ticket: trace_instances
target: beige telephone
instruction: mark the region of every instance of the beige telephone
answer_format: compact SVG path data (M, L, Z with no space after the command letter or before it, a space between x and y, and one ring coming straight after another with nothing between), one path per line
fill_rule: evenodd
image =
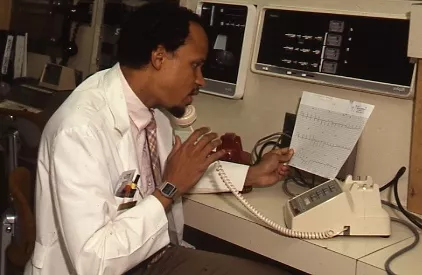
M245 207L254 215L270 227L285 236L297 238L308 239L326 239L331 238L338 235L343 232L335 232L331 230L320 232L305 232L295 231L284 227L278 224L267 218L263 215L250 204L241 194L236 188L227 175L223 169L220 161L215 162L215 169L213 169L218 175L226 186ZM180 127L185 128L190 128L191 132L193 131L192 125L196 120L197 116L193 105L188 105L186 109L184 116L180 118L172 117L173 122ZM218 194L218 191L214 192Z

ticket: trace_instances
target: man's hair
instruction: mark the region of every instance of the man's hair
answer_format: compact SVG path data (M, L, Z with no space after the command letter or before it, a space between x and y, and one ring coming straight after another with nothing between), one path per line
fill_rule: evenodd
M152 51L156 50L160 45L170 52L174 52L181 46L185 44L185 41L189 34L189 24L193 22L203 26L201 19L198 15L186 8L180 6L176 3L173 3L160 1L146 4L143 5L131 14L128 19L122 26L118 43L117 56L117 61L122 65L130 68L137 69L149 64Z

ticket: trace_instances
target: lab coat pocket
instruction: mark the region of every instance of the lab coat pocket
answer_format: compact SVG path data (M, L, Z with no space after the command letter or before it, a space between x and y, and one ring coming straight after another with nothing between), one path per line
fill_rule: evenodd
M129 209L133 207L137 204L137 200L136 200L132 197L133 198L126 197L126 198L115 196L115 199L118 213L119 212L121 212L125 210Z

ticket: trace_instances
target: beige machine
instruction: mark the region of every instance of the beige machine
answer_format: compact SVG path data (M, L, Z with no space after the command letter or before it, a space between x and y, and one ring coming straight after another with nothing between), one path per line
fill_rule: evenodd
M74 90L78 84L82 82L82 72L68 67L62 66L57 64L47 63L44 68L39 84L39 86L43 87L57 91L67 91Z

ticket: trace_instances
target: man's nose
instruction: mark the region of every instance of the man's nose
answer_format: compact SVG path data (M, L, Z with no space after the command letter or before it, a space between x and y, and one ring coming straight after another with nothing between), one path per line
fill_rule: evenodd
M197 74L197 75L195 83L198 85L198 88L205 86L205 80L201 71Z

